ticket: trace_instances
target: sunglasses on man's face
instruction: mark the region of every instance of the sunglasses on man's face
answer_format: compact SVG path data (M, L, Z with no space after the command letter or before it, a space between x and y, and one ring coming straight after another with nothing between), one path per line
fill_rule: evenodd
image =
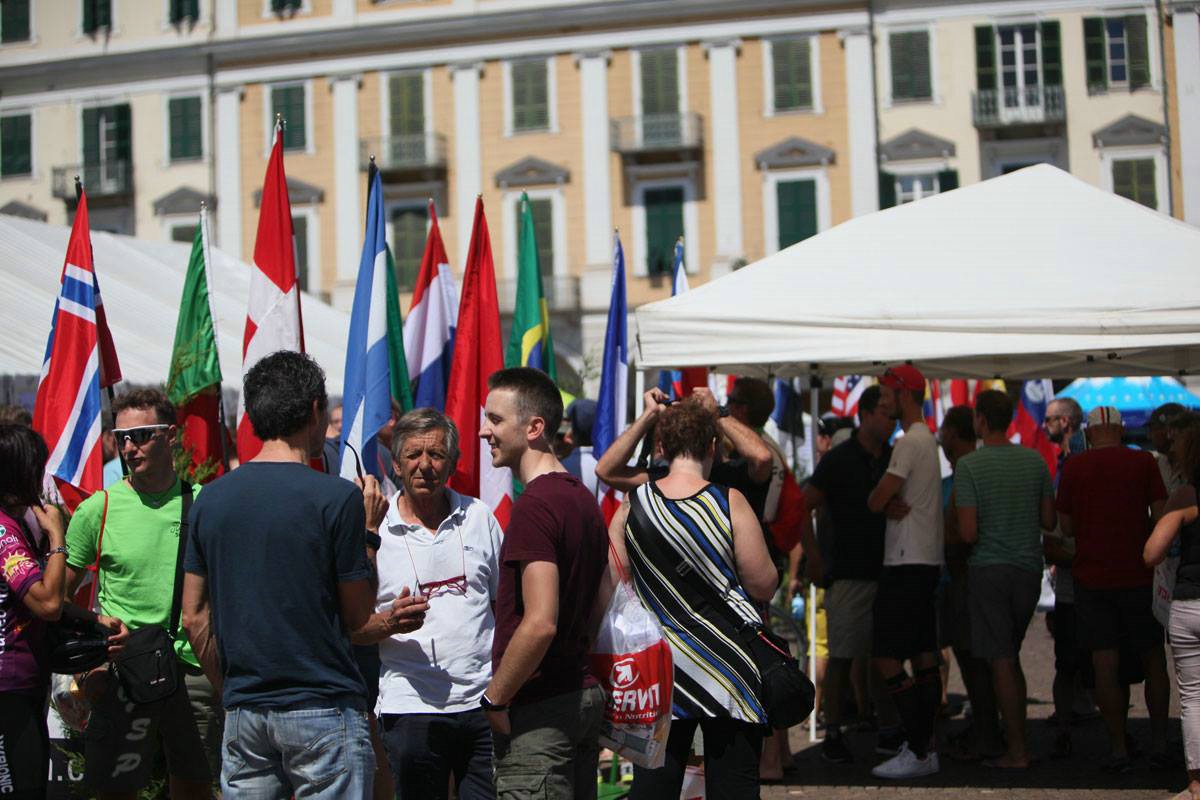
M119 447L123 447L127 440L138 447L143 446L154 438L161 432L169 428L169 424L157 424L124 429L113 429L113 434Z

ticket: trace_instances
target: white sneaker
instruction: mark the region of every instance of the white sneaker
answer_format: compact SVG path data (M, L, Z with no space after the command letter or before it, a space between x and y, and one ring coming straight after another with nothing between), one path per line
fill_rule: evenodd
M940 768L937 752L931 752L923 759L918 758L905 744L896 756L878 765L872 769L872 773L875 777L892 780L900 780L927 776L937 773Z

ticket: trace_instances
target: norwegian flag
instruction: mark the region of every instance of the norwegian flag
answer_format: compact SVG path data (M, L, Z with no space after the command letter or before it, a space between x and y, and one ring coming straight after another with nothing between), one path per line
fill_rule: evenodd
M50 452L45 472L53 477L68 508L72 510L90 494L102 488L101 415L101 388L121 380L121 372L104 315L91 249L86 195L81 191L63 268L34 408L34 429L42 435Z
M282 121L276 121L274 141L265 175L251 277L249 302L243 344L243 378L262 357L281 350L304 352L304 344L299 285L297 276L294 235L284 169L282 147ZM245 413L244 400L239 399L237 435L237 449L239 460L244 463L257 455L262 445Z
M872 383L871 379L858 375L836 377L834 382L831 409L835 416L842 417L855 417L857 413L859 400L863 392Z

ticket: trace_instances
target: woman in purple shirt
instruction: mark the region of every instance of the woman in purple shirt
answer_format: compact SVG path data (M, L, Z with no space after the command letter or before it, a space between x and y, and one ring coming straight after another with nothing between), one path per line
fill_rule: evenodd
M45 798L50 745L46 726L46 703L50 674L44 625L63 616L66 561L65 526L61 513L54 506L42 507L40 496L48 450L41 436L24 425L0 424L0 795L16 798ZM26 512L31 510L46 538L39 544L25 522ZM98 622L124 634L121 622L100 616ZM73 607L72 613L96 619L95 615Z

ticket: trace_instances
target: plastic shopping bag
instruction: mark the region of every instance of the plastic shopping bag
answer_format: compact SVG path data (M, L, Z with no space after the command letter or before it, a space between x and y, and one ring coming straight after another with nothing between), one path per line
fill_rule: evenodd
M1169 556L1156 566L1153 579L1153 591L1152 610L1156 618L1165 629L1169 627L1171 605L1180 558L1176 556Z
M663 766L671 718L673 674L672 656L657 619L644 608L629 583L622 581L616 588L606 610L591 656L591 666L608 696L599 742L640 767L655 768Z

